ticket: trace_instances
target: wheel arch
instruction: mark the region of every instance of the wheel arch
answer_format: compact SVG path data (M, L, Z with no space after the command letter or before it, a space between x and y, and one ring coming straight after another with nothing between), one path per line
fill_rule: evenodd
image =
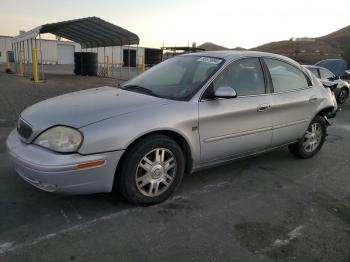
M333 106L330 106L326 107L318 111L318 113L316 113L314 117L320 115L320 116L324 116L328 114L329 113L333 112L334 108Z
M311 122L313 118L314 119L317 116L322 116L325 120L327 124L327 125L331 125L330 124L327 118L327 115L332 114L334 114L334 108L335 110L334 106L329 106L321 109L315 114L311 120Z
M125 151L120 159L116 168L113 186L114 188L116 182L119 171L122 165L125 160L126 152L132 148L132 146L139 142L141 140L153 135L160 134L160 135L164 135L172 139L179 145L182 150L184 154L185 160L185 172L191 172L193 166L193 162L192 151L188 142L185 138L184 136L177 132L172 130L156 130L141 135L134 140L126 147Z

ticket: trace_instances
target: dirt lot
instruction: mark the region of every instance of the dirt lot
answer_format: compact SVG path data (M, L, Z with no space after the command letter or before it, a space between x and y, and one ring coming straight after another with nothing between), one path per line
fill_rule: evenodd
M162 204L147 208L131 206L114 194L101 194L85 196L65 196L45 193L27 184L16 175L6 155L4 143L9 132L15 125L15 120L20 112L27 106L43 99L63 93L108 84L117 84L113 80L97 78L66 76L52 76L47 83L36 85L27 80L11 75L0 73L0 257L0 261L350 261L350 104L345 105L329 129L329 135L323 149L315 158L307 160L297 160L284 149L193 174L185 176L182 186L170 200Z

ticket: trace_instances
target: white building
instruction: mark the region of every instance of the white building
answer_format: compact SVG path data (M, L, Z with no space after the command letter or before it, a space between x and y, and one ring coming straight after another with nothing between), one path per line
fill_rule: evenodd
M41 55L40 52L40 41L36 40L38 51L38 58L40 63L42 54L42 58L43 64L74 64L74 52L80 52L81 48L79 44L69 41L47 40L41 39ZM129 47L125 46L113 46L115 47L88 48L87 50L83 49L83 52L98 52L98 63L102 64L107 62L107 58L111 64L112 63L119 66L122 65L127 66L128 62ZM149 48L130 46L130 66L139 66L143 62L146 64L154 64L161 61L161 50L159 49ZM0 36L0 50L1 54L0 59L0 63L6 63L6 51L12 51L12 37L8 36ZM28 53L28 44L31 51L31 42L24 44L25 61L31 61L31 53Z
M295 38L295 41L298 42L306 42L304 41L309 42L315 42L315 38L307 37L301 37L299 38Z
M0 63L5 63L6 61L6 51L11 50L12 50L11 45L11 41L12 37L6 36L0 36Z

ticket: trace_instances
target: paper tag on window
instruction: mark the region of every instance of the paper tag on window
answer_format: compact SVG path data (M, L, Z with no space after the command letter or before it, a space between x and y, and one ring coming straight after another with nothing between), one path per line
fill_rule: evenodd
M207 57L202 57L200 58L196 61L203 62L214 64L218 64L222 62L222 60L217 58Z

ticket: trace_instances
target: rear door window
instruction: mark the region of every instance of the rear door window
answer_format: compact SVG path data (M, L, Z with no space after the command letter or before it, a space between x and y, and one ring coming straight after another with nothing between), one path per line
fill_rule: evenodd
M272 79L273 87L275 92L283 92L296 90L306 88L309 86L309 82L306 77L304 73L299 69L285 62L276 59L264 58L264 60L269 70Z

